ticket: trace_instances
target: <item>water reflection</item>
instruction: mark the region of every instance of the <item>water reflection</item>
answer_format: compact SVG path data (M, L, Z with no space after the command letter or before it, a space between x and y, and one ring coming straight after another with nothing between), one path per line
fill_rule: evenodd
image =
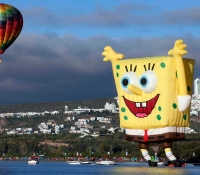
M147 163L139 163L129 162L117 163L119 164L112 166L102 165L70 165L65 163L67 162L56 162L52 161L52 162L45 161L43 162L41 161L39 165L31 166L26 163L28 162L18 161L15 162L11 161L1 161L0 164L0 175L50 175L48 174L55 175L199 175L200 169L200 167L189 164L185 167L167 167L163 166L153 167L149 167Z
M180 175L188 174L188 171L186 169L180 168L167 168L151 167L119 167L121 168L117 168L113 171L116 173L120 175L121 174L126 174L126 175L130 174L139 175L178 175L182 174Z

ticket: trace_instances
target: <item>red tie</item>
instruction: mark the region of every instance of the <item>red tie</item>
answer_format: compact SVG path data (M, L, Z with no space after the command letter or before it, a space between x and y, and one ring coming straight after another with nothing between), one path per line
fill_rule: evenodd
M147 135L148 130L144 130L144 142L147 142L148 140L148 133Z

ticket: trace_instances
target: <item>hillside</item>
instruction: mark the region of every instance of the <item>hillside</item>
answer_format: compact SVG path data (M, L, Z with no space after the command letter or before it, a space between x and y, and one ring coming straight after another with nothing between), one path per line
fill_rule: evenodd
M194 129L196 133L197 132L200 133L200 116L196 116L194 117L190 117L190 128Z
M113 99L115 98L105 98L103 99L97 99L81 101L65 102L61 102L43 103L28 103L20 104L4 105L0 105L0 113L7 113L26 112L36 112L53 111L55 110L60 111L64 111L64 107L68 105L69 109L74 109L78 107L78 106L90 108L104 108L105 103L108 102L110 103L113 102L116 104L116 100Z
M64 107L68 105L69 109L74 109L78 107L78 106L92 108L104 108L105 103L108 102L110 103L113 102L118 106L115 99L113 98L106 98L102 99L96 99L81 101L63 102L42 103L26 103L22 104L6 105L0 105L0 113L6 113L25 112L36 112L53 111L55 110L60 111L64 111ZM194 129L196 132L200 133L200 116L196 116L198 117L191 117L190 126L190 128ZM38 120L38 118L35 119L39 121L35 123L41 122L43 121ZM54 119L53 115L50 119ZM7 122L11 124L13 122ZM56 117L57 119L55 120L58 120L58 117ZM31 123L29 120L28 123Z

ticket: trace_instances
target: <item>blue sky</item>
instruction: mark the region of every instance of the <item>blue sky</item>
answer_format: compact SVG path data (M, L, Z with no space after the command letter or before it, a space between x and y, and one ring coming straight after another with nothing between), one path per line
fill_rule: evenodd
M73 34L79 37L83 38L98 35L105 35L111 37L122 37L139 36L143 37L160 36L170 35L171 36L179 34L186 34L191 32L195 35L199 35L198 27L200 26L199 22L199 13L200 1L190 1L186 0L181 3L175 3L175 1L161 1L157 0L149 1L137 1L109 0L111 1L103 0L99 1L91 0L83 1L85 0L71 0L67 1L59 0L54 1L52 0L45 0L25 1L16 0L7 2L16 6L25 14L24 18L25 24L23 31L28 33L31 32L42 33L51 32L60 35L65 35L66 33Z
M113 79L110 65L102 61L103 58L101 54L105 45L111 45L116 51L124 54L125 58L163 55L167 55L168 50L172 47L176 39L183 39L187 46L188 53L187 56L196 60L195 74L194 78L200 76L199 66L200 36L200 1L194 0L175 1L169 0L142 0L66 0L6 0L4 3L12 5L21 11L24 21L24 25L21 33L17 39L5 52L1 57L3 61L0 66L0 104L10 104L34 102L52 102L104 98L116 96L116 91Z

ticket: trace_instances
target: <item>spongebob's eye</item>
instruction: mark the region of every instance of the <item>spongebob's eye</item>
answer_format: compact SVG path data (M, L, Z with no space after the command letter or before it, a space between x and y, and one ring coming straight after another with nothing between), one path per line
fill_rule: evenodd
M121 85L124 91L126 91L127 93L131 93L133 92L129 91L127 86L130 84L131 84L137 87L139 86L138 83L138 78L135 72L128 72L124 74L121 79Z
M156 75L153 71L149 70L147 71L145 71L141 77L140 76L139 83L140 87L144 92L149 93L153 92L157 86L158 82L157 76Z

